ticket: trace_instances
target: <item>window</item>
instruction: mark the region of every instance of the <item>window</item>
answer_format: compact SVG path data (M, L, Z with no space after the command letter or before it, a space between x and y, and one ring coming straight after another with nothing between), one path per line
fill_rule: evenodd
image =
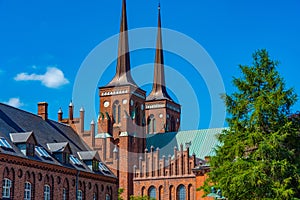
M35 147L36 152L41 156L45 158L50 158L51 157L47 151L42 147Z
M45 185L44 188L44 200L50 200L50 186L49 185Z
M29 182L25 182L24 193L24 200L31 200L31 183Z
M73 164L78 165L82 165L82 164L77 157L76 157L72 155L70 155L70 159Z
M114 123L121 123L121 105L120 105L118 100L116 100L113 105L113 115Z
M69 157L70 157L69 153L63 152L62 155L62 163L69 164Z
M11 196L11 189L12 181L10 179L4 178L3 181L3 186L2 197L5 198L10 198Z
M12 147L7 141L5 138L1 137L0 140L0 147L3 147L8 149L12 149Z
M110 172L106 166L102 163L98 163L99 169L104 173L106 173L110 174Z
M109 194L106 194L105 200L111 200L111 198Z
M152 185L149 189L149 194L150 200L152 198L156 199L156 188L153 186Z
M99 171L99 162L97 160L93 160L92 163L92 167L93 171Z
M176 123L174 118L172 115L171 120L171 130L169 131L176 131Z
M185 200L186 198L186 190L184 186L182 185L180 185L177 189L177 199L180 200Z
M93 200L97 200L97 193L95 193L97 192L93 193Z
M83 199L82 195L82 191L80 190L78 190L77 195L77 200L82 200Z
M136 104L135 109L135 121L136 125L140 125L140 108L139 104Z
M29 156L33 157L34 155L34 153L35 145L30 143L27 143L26 146L26 155Z
M152 113L148 119L148 133L150 134L151 133L155 133L156 131L156 121L153 114Z
M68 190L65 188L63 188L63 200L68 200Z

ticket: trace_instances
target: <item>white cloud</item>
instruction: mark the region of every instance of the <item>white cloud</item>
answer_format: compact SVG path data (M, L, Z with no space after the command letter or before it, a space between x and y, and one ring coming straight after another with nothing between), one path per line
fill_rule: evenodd
M33 73L34 74L23 73L17 74L17 75L14 79L17 81L39 81L45 86L49 88L57 88L61 86L69 83L68 78L67 80L64 76L64 73L59 69L55 67L48 67L46 73L41 75Z
M6 102L4 102L4 103L14 107L19 108L24 105L21 101L20 98L11 98Z

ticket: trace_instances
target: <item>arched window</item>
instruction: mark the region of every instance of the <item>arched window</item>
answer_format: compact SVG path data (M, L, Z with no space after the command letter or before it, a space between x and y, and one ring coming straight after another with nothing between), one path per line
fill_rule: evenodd
M94 187L93 200L98 200L98 186L97 183Z
M69 198L69 186L68 179L65 179L63 185L63 200L68 200Z
M140 125L140 115L141 117L140 112L140 107L138 103L136 103L135 108L135 123L136 125Z
M114 123L121 123L121 106L118 100L116 100L113 104L113 115Z
M111 200L111 198L109 194L106 194L105 200Z
M153 133L156 133L156 121L154 117L152 120L153 126L152 131L153 129Z
M141 192L141 196L145 196L145 187L143 185Z
M67 200L68 198L68 193L67 195L68 192L66 188L63 188L63 200Z
M188 196L188 200L192 199L191 198L191 196L193 196L192 192L193 194L192 184L189 184L188 189L188 193L187 194Z
M24 200L31 200L32 193L32 189L31 184L30 182L25 182L24 189Z
M186 187L185 189L184 185L180 185L179 187L178 185L177 192L177 199L180 200L186 200Z
M147 133L150 134L151 132L152 122L150 116L147 121Z
M173 195L174 191L174 186L171 185L169 189L169 200L173 200L174 194Z
M160 186L158 190L159 190L159 195L158 200L162 200L163 196L163 186Z
M44 200L50 200L50 186L48 185L44 185Z
M170 119L167 119L167 120L166 124L167 122L166 128L166 132L169 132L171 127Z
M83 199L82 190L78 190L77 194L77 198L78 200L82 200Z
M156 199L156 188L153 186L151 186L148 191L150 199L152 198Z
M12 181L10 179L4 178L3 181L2 197L3 198L9 198L11 197L11 193Z
M172 115L171 120L171 130L169 131L174 131L172 132L176 131L176 125L174 117Z
M148 119L148 134L155 133L156 131L156 121L153 114L151 114Z

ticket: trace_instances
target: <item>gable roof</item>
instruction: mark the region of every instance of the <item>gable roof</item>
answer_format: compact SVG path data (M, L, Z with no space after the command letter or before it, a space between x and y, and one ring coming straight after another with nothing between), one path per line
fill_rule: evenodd
M152 146L160 149L160 156L164 155L166 156L170 155L174 155L174 147L176 146L179 151L180 145L183 144L183 150L187 149L186 148L186 144L188 144L190 149L189 148L190 155L195 154L197 158L203 159L207 156L211 156L214 155L214 148L221 145L216 137L226 128L214 128L210 129L195 130L185 131L173 132L158 134L148 134L146 140L146 145L149 150Z
M93 159L100 161L100 158L97 151L80 151L82 152L77 152L78 155L81 160L95 160Z
M13 143L26 143L31 136L33 136L35 141L36 141L36 140L32 131L30 132L14 133L10 133L10 138Z
M69 145L68 142L63 142L59 143L47 143L47 146L49 150L53 153L64 152L68 147L69 149Z
M12 140L17 141L25 141L29 136L31 132L35 138L38 145L44 149L48 149L52 152L56 152L60 151L65 150L66 147L70 148L70 151L74 153L82 151L90 151L90 148L84 142L76 132L68 125L64 124L51 120L44 120L39 116L5 104L0 103L0 138L7 140L10 145ZM30 158L36 160L43 162L59 165L64 165L57 160L53 157L49 158L46 158L36 153L34 157ZM20 151L16 145L11 145L13 148L8 150L1 148L1 153L3 153L21 157L28 157ZM116 177L112 174L108 175L100 172L92 172L84 163L82 166L78 166L69 164L67 167L72 167L76 169L93 173L101 174L105 176ZM25 133L20 135L14 135L15 134ZM10 133L13 133L12 138Z

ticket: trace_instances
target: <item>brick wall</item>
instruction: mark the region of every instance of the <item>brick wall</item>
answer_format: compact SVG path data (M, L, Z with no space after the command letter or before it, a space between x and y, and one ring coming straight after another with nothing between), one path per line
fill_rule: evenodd
M45 163L33 160L0 153L0 194L2 198L2 180L5 178L9 178L12 182L13 186L11 191L12 197L11 199L19 200L20 199L24 199L24 187L26 180L32 184L32 199L44 199L44 185L46 184L50 186L51 200L62 199L63 191L64 187L68 188L69 194L69 199L76 199L76 184L79 190L82 190L83 194L83 199L92 199L95 192L97 195L98 199L102 199L107 194L111 195L112 199L117 199L117 179L113 178L86 172L79 172L75 169ZM76 179L77 175L79 179Z

